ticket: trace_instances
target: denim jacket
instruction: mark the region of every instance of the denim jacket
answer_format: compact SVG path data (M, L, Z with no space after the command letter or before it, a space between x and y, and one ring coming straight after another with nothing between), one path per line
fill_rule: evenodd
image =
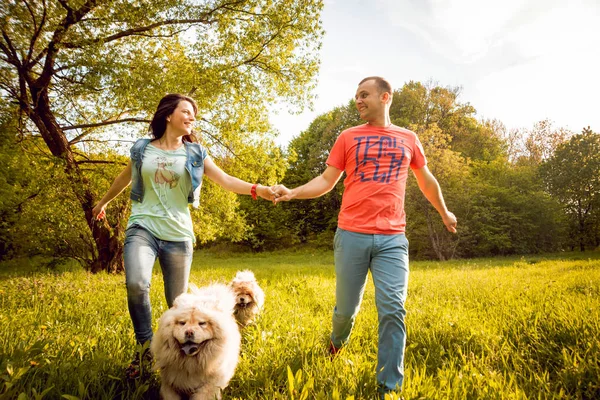
M187 159L185 168L190 175L192 184L192 189L188 196L188 203L192 204L194 208L198 208L200 201L200 193L204 171L204 160L207 155L206 149L197 143L184 142L187 154ZM132 183L130 196L131 200L141 202L144 196L144 190L143 181L141 178L141 172L143 156L146 146L150 143L151 139L143 138L135 142L130 151L130 155L132 162Z

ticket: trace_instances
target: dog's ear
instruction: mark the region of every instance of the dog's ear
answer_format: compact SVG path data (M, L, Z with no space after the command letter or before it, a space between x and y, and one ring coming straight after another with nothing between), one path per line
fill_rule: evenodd
M233 313L236 305L236 295L232 287L226 286L222 286L222 287L218 296L218 302L217 306L222 312Z

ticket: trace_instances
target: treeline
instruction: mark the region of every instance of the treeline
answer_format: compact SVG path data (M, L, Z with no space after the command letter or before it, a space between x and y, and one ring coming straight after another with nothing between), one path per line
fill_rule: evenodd
M597 248L600 244L600 135L586 128L578 134L552 126L551 121L541 121L530 129L508 130L500 121L480 121L476 119L474 106L459 102L459 88L445 88L429 83L409 82L395 92L390 112L392 123L409 128L417 133L425 149L429 167L440 182L448 207L457 215L460 230L455 236L446 231L437 213L420 192L414 178L410 174L406 196L407 232L413 257L439 259L533 253L566 250ZM252 229L243 243L255 249L273 249L305 242L330 247L335 230L343 189L342 179L330 193L320 198L281 204L280 209L243 200L242 208ZM362 123L355 109L354 100L316 118L309 127L290 143L288 153L289 166L282 182L289 187L300 186L325 170L327 156L339 133L345 129Z
M459 90L411 81L395 92L390 114L394 124L407 127L417 132L425 149L429 167L440 182L447 204L459 220L459 234L447 233L438 215L420 192L413 177L409 176L406 195L407 229L412 257L437 259L518 254L596 248L600 245L600 136L587 128L576 134L554 126L548 121L539 122L530 129L508 131L499 121L478 121L473 106L458 101ZM98 248L77 197L76 188L65 169L64 161L51 155L43 145L39 136L19 134L17 111L6 102L0 113L0 226L0 254L5 258L20 256L45 255L58 261L74 257L87 269L100 252L119 250ZM236 196L207 181L203 187L201 209L192 212L199 246L223 246L258 251L288 248L302 244L323 247L331 247L343 190L343 178L330 193L318 199L282 203L275 207L269 202L251 200L249 196ZM301 185L323 172L330 148L341 131L362 123L351 101L316 118L308 129L292 140L285 152L269 142L256 143L253 150L261 152L261 164L247 163L250 152L238 155L221 155L212 147L215 161L231 173L270 184L281 182L289 187ZM111 142L105 142L94 148L79 148L79 159L100 162L82 163L81 172L87 184L100 197L127 161L124 149L119 152L112 148ZM122 240L129 210L128 197L125 192L108 207L108 221L112 234Z

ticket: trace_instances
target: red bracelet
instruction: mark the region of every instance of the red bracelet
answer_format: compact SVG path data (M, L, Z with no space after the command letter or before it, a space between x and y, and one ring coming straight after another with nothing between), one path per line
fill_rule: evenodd
M251 188L251 195L253 200L257 200L257 193L256 191L258 184L253 184Z

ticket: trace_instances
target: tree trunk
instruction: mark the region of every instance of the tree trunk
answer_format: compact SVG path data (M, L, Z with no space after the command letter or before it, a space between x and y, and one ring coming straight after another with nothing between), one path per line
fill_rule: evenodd
M118 273L124 271L123 252L123 244L119 238L118 229L111 229L105 219L103 222L92 222L92 234L98 251L96 256L90 262L89 270L93 273L104 271L112 273Z
M579 216L579 235L580 241L579 239L580 245L580 251L583 252L585 251L585 219L582 212L581 207L580 208L578 212Z
M434 227L434 221L432 221L432 214L427 208L425 211L428 230L430 241L437 258L441 261L445 261L447 258L444 252L443 247L443 243Z
M79 168L66 137L56 120L51 110L47 89L43 88L38 91L32 88L32 96L34 100L35 107L29 116L36 125L49 149L53 155L63 160L65 164L65 170L71 182L71 186L85 214L86 221L95 243L97 252L92 252L91 257L86 257L88 261L87 269L94 273L105 271L112 273L117 273L124 270L123 259L123 245L119 239L120 227L119 220L112 229L106 220L102 221L93 220L92 212L95 202L94 195L87 180Z

